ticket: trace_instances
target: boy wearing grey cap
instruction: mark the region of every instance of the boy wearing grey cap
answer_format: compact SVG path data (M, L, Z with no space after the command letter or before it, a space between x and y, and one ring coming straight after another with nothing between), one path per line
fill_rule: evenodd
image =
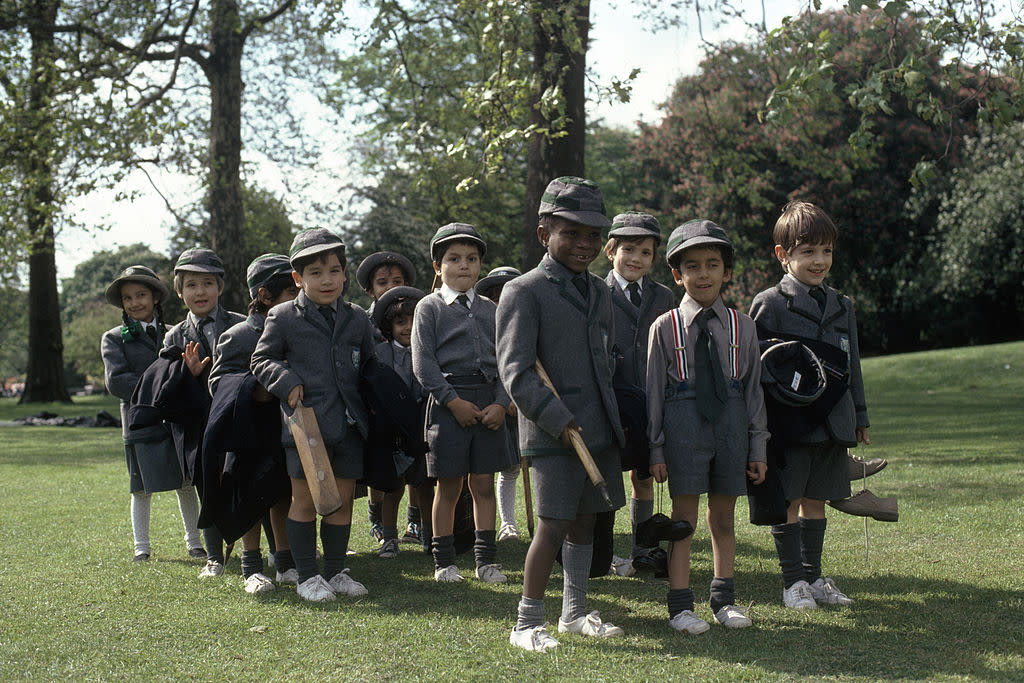
M721 297L721 287L731 279L733 250L724 230L709 220L692 220L676 228L669 237L667 259L677 284L686 290L679 307L657 318L650 332L647 373L651 473L658 482L668 480L672 503L672 520L684 520L695 529L700 495L707 493L707 520L712 539L714 567L710 601L715 620L730 629L751 626L751 621L735 604L734 575L735 540L734 509L737 496L746 495L746 480L761 484L765 476L766 416L760 379L760 357L755 325L749 317L725 306ZM709 624L694 613L694 595L690 585L690 536L670 544L668 607L670 625L680 632L694 634L709 630Z
M519 438L522 455L532 458L534 496L539 522L525 560L523 593L509 643L527 650L544 652L559 646L544 626L544 593L557 552L562 548L564 587L559 630L594 637L623 636L623 629L601 620L598 612L587 613L585 603L592 556L595 515L610 508L590 481L571 445L569 430L579 430L605 480L615 509L624 503L619 449L625 441L612 384L614 328L612 296L606 284L587 269L602 247L602 229L609 226L600 189L593 182L577 177L559 177L548 184L539 207L538 239L547 251L537 268L505 284L497 312L498 354L501 377L519 411ZM537 371L536 364L542 363L560 397L546 387Z
M340 237L321 227L299 232L291 245L289 256L296 283L301 290L295 299L271 308L250 365L257 381L282 402L282 409L294 410L301 402L313 408L343 503L341 509L321 518L320 534L323 547L323 570L318 572L316 556L316 509L293 438L287 426L283 426L282 433L292 497L286 522L287 533L298 576L297 595L311 602L333 601L338 594L353 596L366 595L367 589L348 575L346 556L350 535L354 483L363 473L364 444L369 428L369 415L357 387L362 364L375 353L372 326L364 310L341 299L346 277L345 245Z
M850 605L853 601L839 590L832 579L822 576L821 559L826 527L825 500L838 501L850 497L850 472L846 449L860 442L868 443L868 421L853 303L848 297L823 283L832 265L837 229L824 210L808 202L793 201L785 206L773 230L775 255L786 272L779 284L756 295L750 309L761 339L812 340L809 344L825 344L842 365L839 379L829 374L830 405L822 405L821 398L805 410L814 423L810 431L781 446L786 466L779 471L786 500L790 501L786 524L772 526L784 582L783 603L793 609L814 609L819 604Z
M494 473L508 468L513 462L507 448L504 424L509 398L498 377L495 344L495 303L476 294L473 288L478 280L486 244L472 224L450 223L439 228L429 243L433 265L443 284L440 289L424 297L415 309L412 334L412 359L414 375L428 394L424 432L429 450L426 460L428 475L438 479L432 514L433 531L432 550L435 564L434 579L440 582L456 582L464 580L455 564L454 531L455 509L467 474L473 502L475 531L474 555L477 578L488 583L504 583L508 579L495 561L496 551Z
M191 373L205 388L208 384L209 369L218 338L230 327L246 319L241 314L224 310L219 304L219 297L224 288L224 268L221 258L210 249L192 248L182 252L175 265L173 283L175 291L188 310L186 318L170 329L164 339L164 350L174 347L182 349L182 358ZM207 565L199 572L200 579L220 576L224 570L225 556L223 539L217 528L211 525L202 530L207 556ZM188 475L193 483L201 484L198 467L201 463L201 444L185 447L186 452L182 454ZM177 434L176 443L185 443L184 430L180 425L172 424L172 430ZM204 491L199 487L200 499Z

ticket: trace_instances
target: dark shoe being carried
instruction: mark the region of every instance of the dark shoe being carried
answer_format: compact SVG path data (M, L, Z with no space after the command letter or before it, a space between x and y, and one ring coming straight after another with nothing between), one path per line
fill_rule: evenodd
M866 489L855 494L849 498L837 501L829 501L830 506L844 513L857 516L871 517L879 521L898 522L898 499L895 497L879 498Z
M880 471L886 467L888 463L884 458L879 458L863 459L855 455L848 449L848 454L849 474L851 481L854 480L868 477Z
M644 552L639 554L632 559L632 566L636 572L648 572L652 573L657 577L667 576L667 553L659 547L653 547Z
M640 547L656 547L661 541L676 541L683 540L693 533L693 527L684 520L673 521L667 516L661 513L656 513L646 520L638 524L636 530L636 545Z

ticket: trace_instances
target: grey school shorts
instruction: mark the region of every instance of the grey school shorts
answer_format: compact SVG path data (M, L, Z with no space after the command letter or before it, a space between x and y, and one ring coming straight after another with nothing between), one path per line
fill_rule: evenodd
M664 449L670 496L707 494L728 496L743 496L747 495L746 476L749 448L748 418L745 403L735 387L730 387L728 402L716 421L710 422L697 412L694 392L690 390L678 390L666 396L663 415Z
M815 444L799 444L788 447L784 450L784 466L778 470L786 499L790 501L805 498L820 500L841 500L851 496L851 490L846 447L834 441Z
M340 442L326 446L328 455L335 478L346 479L360 479L363 475L364 448L365 443L356 426L347 424L346 434ZM306 479L299 455L294 445L285 445L286 466L289 477L296 479Z
M618 445L613 445L598 453L593 453L594 460L606 483L614 507L609 507L598 490L591 484L584 468L576 454L535 456L531 458L533 496L538 516L564 520L575 520L579 515L604 512L622 507L625 503L623 479Z
M498 430L492 430L479 423L465 428L459 425L453 414L448 408L437 403L432 396L428 399L425 424L425 438L429 450L426 456L427 475L436 478L446 478L459 477L468 474L491 474L505 470L518 462L518 456L509 452L506 428L504 422ZM494 402L495 388L493 384L454 387L460 398L471 402L481 409Z

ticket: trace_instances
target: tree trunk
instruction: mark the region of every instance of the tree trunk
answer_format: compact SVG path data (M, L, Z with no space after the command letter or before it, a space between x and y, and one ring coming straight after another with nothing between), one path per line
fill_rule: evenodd
M224 261L227 285L221 299L221 305L230 310L245 312L248 302L245 275L247 264L244 249L244 210L240 177L242 82L241 63L244 45L238 3L233 0L215 0L211 7L210 56L206 75L209 81L211 97L209 157L209 191L207 203L210 221L208 231L210 246Z
M545 187L552 178L565 175L584 176L584 161L586 122L584 88L585 84L586 56L589 28L589 0L539 0L534 7L534 35L533 58L540 82L532 97L531 122L541 128L548 128L553 124L539 107L542 93L549 87L558 87L564 99L568 121L564 129L566 135L553 139L541 134L534 134L529 141L524 215L522 227L523 246L521 267L524 272L537 264L545 251L536 238L538 217L537 210ZM579 51L574 51L571 43L573 24L579 40Z
M55 213L51 159L52 123L51 99L55 85L55 42L53 29L60 0L40 0L27 6L29 32L31 41L31 71L29 80L27 105L24 117L25 131L32 131L32 141L28 146L24 161L25 203L26 224L31 236L29 259L29 340L27 377L20 403L59 401L71 402L64 375L62 334L56 276L53 217Z

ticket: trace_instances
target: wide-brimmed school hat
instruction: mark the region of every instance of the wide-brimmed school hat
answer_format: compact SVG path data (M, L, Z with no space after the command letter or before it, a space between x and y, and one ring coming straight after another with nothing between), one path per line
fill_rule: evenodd
M425 295L423 291L417 288L408 286L399 286L387 290L375 303L373 309L372 318L375 325L379 328L382 324L388 308L394 303L402 299L411 299L417 302L422 299Z
M554 215L592 227L607 228L612 224L607 215L600 188L593 182L580 177L564 176L550 181L543 194L538 211L539 216Z
M120 309L122 305L120 293L121 286L127 282L137 282L148 286L154 293L154 302L159 303L169 296L169 289L152 269L141 265L133 265L124 269L108 287L105 292L105 298L112 305Z
M481 259L486 252L486 244L482 237L475 227L469 224L463 223L453 222L440 227L435 233L430 242L430 250L432 257L435 251L435 247L440 246L453 241L469 241L475 243L479 246Z
M341 237L325 228L312 228L303 231L296 235L289 250L289 259L293 267L296 260L302 258L337 249L345 250L345 245Z
M292 272L292 267L287 256L282 254L268 253L258 257L251 262L247 269L246 280L251 298L255 300L259 288L267 285L278 275Z
M662 238L659 221L652 215L644 212L634 211L617 214L612 221L612 225L607 237L654 237L656 245L660 244Z
M212 250L204 248L190 248L181 253L174 267L174 272L197 272L217 274L223 276L225 272L223 262L219 256Z
M485 277L480 279L475 286L475 291L480 294L486 296L495 289L501 287L509 281L521 275L521 272L516 268L508 266L500 266L491 270Z
M766 348L761 356L762 370L762 383L766 391L775 399L785 405L797 407L807 406L821 397L826 388L827 382L823 363L810 348L798 341L780 341Z
M732 251L733 246L725 231L712 221L705 219L694 219L679 226L672 231L667 246L666 259L670 266L673 261L673 257L686 249L698 246L712 244L723 245Z
M356 280L362 288L367 291L371 289L371 280L376 270L382 266L397 266L403 271L407 285L412 286L415 280L416 274L415 268L411 260L401 254L391 251L380 251L367 256L360 264L356 273Z

